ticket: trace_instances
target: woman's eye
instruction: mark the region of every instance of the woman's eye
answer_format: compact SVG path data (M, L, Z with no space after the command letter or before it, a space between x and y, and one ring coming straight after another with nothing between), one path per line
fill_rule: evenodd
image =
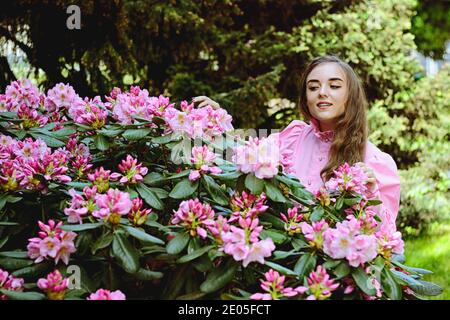
M333 85L329 86L333 89L337 89L341 87L342 86Z
M318 87L316 86L312 87L309 87L309 90L314 91L318 89Z

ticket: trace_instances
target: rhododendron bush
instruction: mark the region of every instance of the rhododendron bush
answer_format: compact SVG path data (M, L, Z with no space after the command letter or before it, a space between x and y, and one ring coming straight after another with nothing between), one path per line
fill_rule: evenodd
M403 242L395 227L381 220L380 200L370 198L365 174L359 167L343 164L321 190L312 195L291 173L291 152L280 151L277 134L262 138L245 138L236 134L227 111L206 106L200 109L185 101L174 103L164 96L151 97L147 90L132 86L128 92L115 87L107 97L81 98L69 84L59 84L43 94L29 80L13 82L0 97L0 299L84 299L93 300L148 299L414 299L441 293L440 287L420 279L430 271L404 265ZM80 272L74 275L69 271L74 268Z

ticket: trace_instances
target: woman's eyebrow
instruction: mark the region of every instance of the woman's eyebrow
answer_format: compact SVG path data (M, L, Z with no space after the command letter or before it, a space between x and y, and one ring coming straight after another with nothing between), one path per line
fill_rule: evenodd
M344 82L343 81L341 78L335 77L337 78L331 78L327 80L329 81L340 81ZM314 82L320 82L319 80L315 79L311 79L307 81L307 83Z

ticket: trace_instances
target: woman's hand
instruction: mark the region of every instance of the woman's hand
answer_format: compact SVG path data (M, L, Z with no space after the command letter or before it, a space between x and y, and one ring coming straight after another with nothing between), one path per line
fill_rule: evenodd
M367 177L368 177L367 182L368 185L370 190L373 190L376 185L376 178L373 170L369 167L363 162L359 162L354 165L357 165L361 167L361 168L365 173Z
M217 102L206 96L198 96L193 98L192 102L197 103L199 103L200 104L196 107L199 108L204 107L208 105L209 105L214 109L220 109L220 105Z

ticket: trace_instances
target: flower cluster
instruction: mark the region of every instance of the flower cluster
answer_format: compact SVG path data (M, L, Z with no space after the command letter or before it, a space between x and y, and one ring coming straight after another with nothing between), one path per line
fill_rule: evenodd
M280 148L280 142L278 136L272 135L267 138L262 138L262 139L250 137L245 145L234 148L234 152L232 160L237 166L240 171L244 173L254 173L256 177L260 179L271 178L278 174L280 165L282 166L285 172L290 172L292 165L291 159L292 151L290 150Z
M113 180L120 179L120 183L127 184L135 184L143 180L144 176L148 173L148 168L143 167L142 163L137 164L137 159L133 158L131 155L127 155L126 159L122 160L121 164L118 165L119 169L122 174L116 173L111 174L110 178Z
M13 82L6 87L5 94L2 99L5 106L5 111L16 112L23 106L30 109L38 109L41 101L41 96L39 90L30 80L26 79L27 80L18 80Z
M20 292L23 291L24 280L21 278L16 278L8 273L7 271L0 269L0 289L4 289L7 290ZM0 294L0 300L6 300L8 296Z
M326 254L335 259L347 259L351 266L356 267L374 259L377 255L377 241L375 236L362 233L361 226L361 222L352 215L349 215L345 221L339 222L336 224L336 228L329 228L325 231L323 236L324 240L324 244L323 249Z
M95 203L97 207L92 213L93 216L97 218L102 219L107 222L114 225L119 223L121 216L127 216L132 208L133 204L130 198L129 193L121 191L117 189L109 189L106 194L100 194L96 195L95 199Z
M267 197L265 193L261 193L259 196L248 193L246 191L242 191L241 196L237 191L233 196L230 202L230 206L233 211L232 215L229 220L231 222L237 221L240 217L244 218L249 218L253 219L259 214L265 212L268 208L266 201Z
M91 294L87 299L88 300L126 300L126 296L119 290L113 291L112 292L106 289L98 289L96 292Z
M209 172L215 174L221 173L223 171L218 167L213 165L214 160L216 159L216 155L208 149L206 145L199 147L195 147L192 149L191 164L193 164L196 170L191 170L189 176L189 180L194 181L199 179L202 174Z
M121 92L119 88L114 88L106 99L105 107L111 110L114 119L118 121L121 124L126 124L126 125L135 123L135 117L139 117L152 122L154 116L161 117L164 113L165 109L174 106L170 104L169 99L161 95L158 97L151 97L147 89L142 89L137 86L132 86L129 92Z
M69 279L62 276L58 269L48 274L46 278L40 278L37 283L37 286L46 293L49 300L63 300L65 296L66 289L68 288Z
M68 217L67 223L77 223L82 224L82 218L87 215L92 213L95 209L95 198L97 194L97 187L93 186L92 188L89 187L85 187L82 194L78 194L74 189L69 189L69 194L72 198L69 203L69 207L64 209L64 212Z
M37 237L29 239L29 243L27 247L28 251L28 255L31 259L35 259L35 263L39 263L45 259L50 258L54 259L56 265L60 259L67 265L69 261L70 254L76 251L74 240L77 235L75 232L70 231L66 232L61 229L62 221L57 224L54 220L49 220L47 225L40 221L38 223L40 230Z
M49 112L57 112L61 109L65 109L69 110L76 103L82 101L71 85L62 83L57 83L52 89L48 90L47 95L44 103L45 109Z
M69 116L73 119L75 123L81 124L89 126L94 129L98 129L102 128L105 124L108 116L108 112L104 105L99 96L97 96L92 99L86 98L83 100L79 99L72 103L68 110Z
M308 286L300 287L296 289L299 293L305 294L304 293L310 294L306 299L309 300L324 300L330 297L332 291L336 290L340 285L330 278L330 277L323 266L319 265L316 270L311 272L307 280Z
M312 248L321 249L322 249L323 245L323 239L324 233L328 228L329 227L327 222L323 219L322 220L314 222L313 221L311 225L306 222L301 222L300 225L302 232Z
M214 212L211 207L207 204L203 204L197 199L191 199L181 202L177 211L174 211L174 215L171 221L172 224L185 226L184 227L188 230L190 235L194 237L198 235L202 238L207 238L207 232L206 228L214 225Z
M172 107L167 108L164 113L164 118L172 132L182 135L185 134L192 139L199 138L204 138L208 140L212 140L216 137L221 135L226 132L233 130L233 127L231 123L232 117L223 109L216 110L209 106L198 108L194 108L194 104L188 104L185 100L180 103L181 111Z
M245 219L239 217L239 227L235 226L230 226L229 231L222 233L223 250L225 253L233 256L234 260L238 261L242 261L243 266L246 267L251 262L257 261L262 264L264 263L264 258L271 256L273 250L275 250L275 246L270 236L263 240L258 239L263 227L259 223L258 217L253 219L249 218Z
M351 166L347 163L345 163L338 168L338 169L333 171L335 176L326 182L325 187L329 190L337 190L341 191L354 192L359 194L366 195L369 191L367 185L367 181L368 177L361 167L357 165Z
M72 180L67 174L68 169L66 152L62 150L55 150L53 153L41 139L34 140L28 137L22 141L14 139L8 136L0 135L0 190L9 191L14 191L19 189L38 190L44 193L47 191L47 184L51 181L66 183Z
M277 300L284 297L292 297L297 295L302 292L296 288L286 287L284 286L285 276L280 276L280 274L272 269L265 273L265 280L260 279L261 287L266 293L256 293L250 296L250 299L255 300Z
M92 173L88 174L88 178L97 188L98 193L103 193L110 189L109 182L111 180L113 180L112 175L110 170L106 170L102 167L101 167L94 169L96 170Z
M70 168L78 179L84 178L89 170L94 166L90 163L92 159L89 149L85 144L81 143L77 143L77 139L75 137L71 137L67 143L65 149L67 152L66 154L70 164L69 170Z
M144 224L146 222L148 215L153 211L150 209L146 209L142 208L143 204L143 203L142 199L138 198L136 198L132 200L132 207L129 213L128 214L128 218L131 223L136 226L140 226Z
M285 229L288 233L291 236L295 236L294 235L299 233L302 231L301 224L301 223L303 219L303 215L298 213L298 207L293 207L295 208L289 208L287 213L287 217L285 214L281 213L282 218L285 223ZM305 227L305 231L307 231L307 227Z

